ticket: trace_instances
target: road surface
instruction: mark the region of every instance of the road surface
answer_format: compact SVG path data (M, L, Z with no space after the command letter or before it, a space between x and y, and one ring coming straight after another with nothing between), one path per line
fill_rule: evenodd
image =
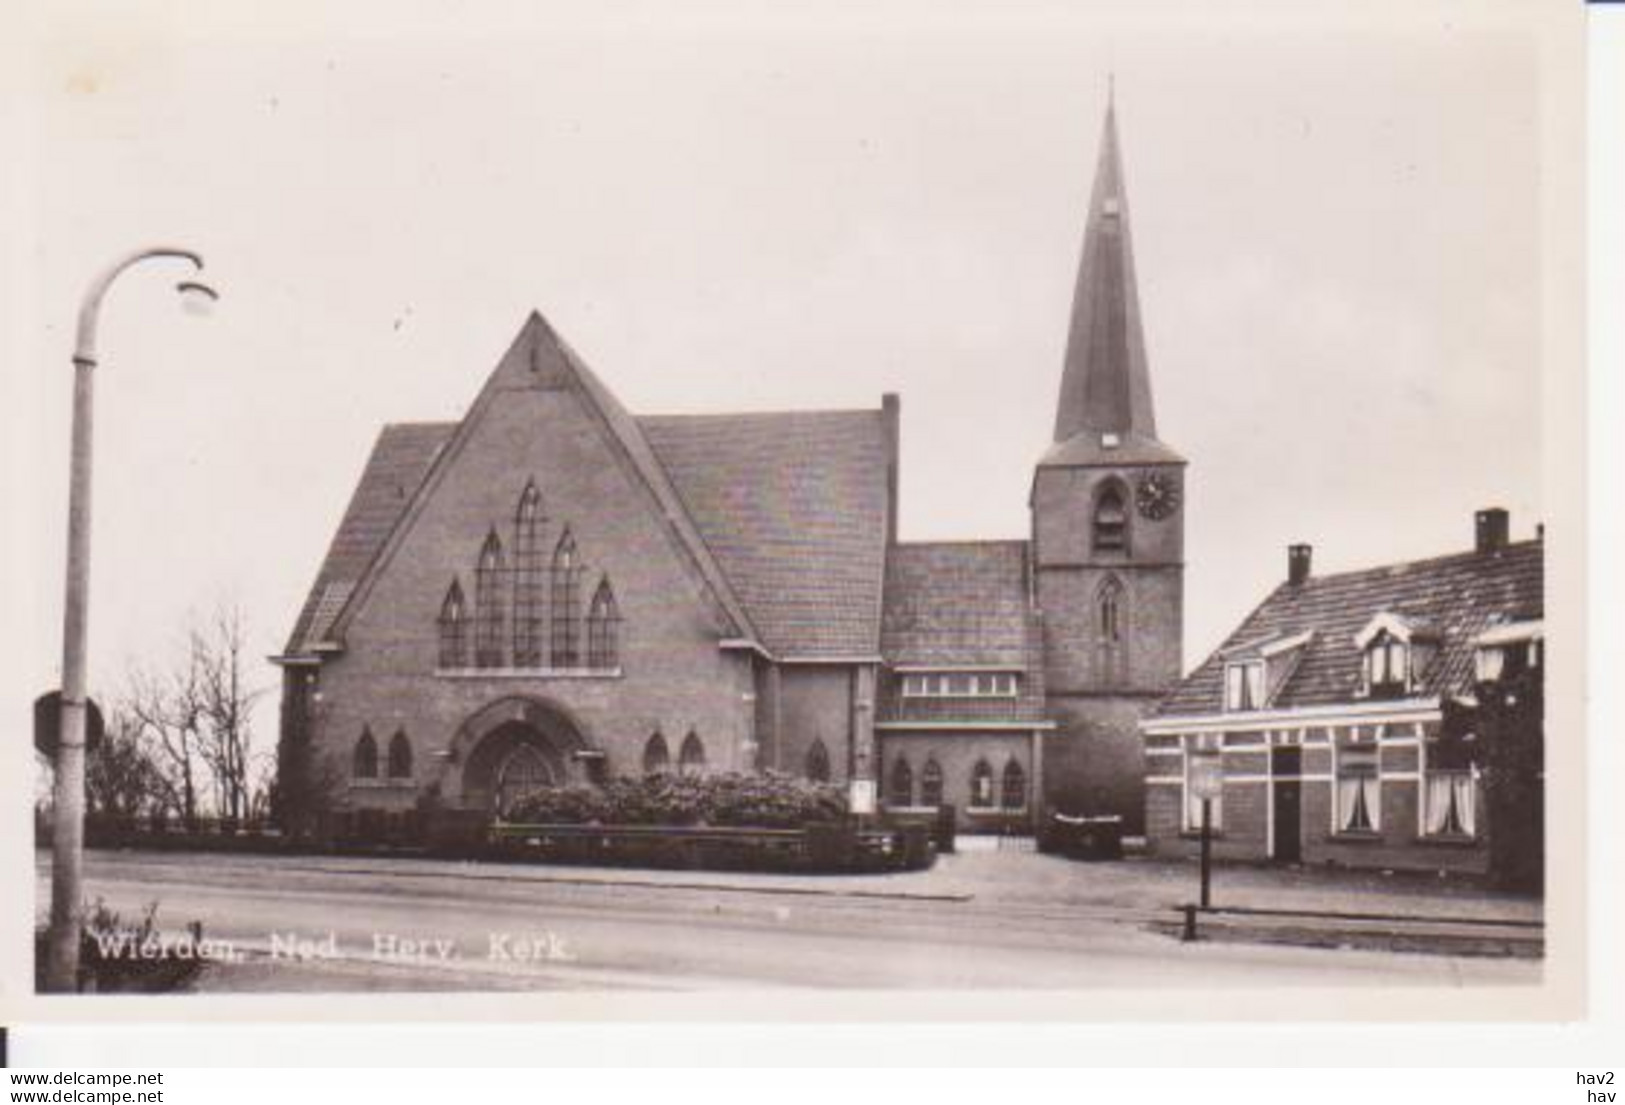
M1091 868L1044 856L996 855L945 857L930 873L852 879L493 865L421 860L92 852L87 859L87 894L132 919L156 901L160 926L173 932L200 920L219 960L204 974L199 988L220 991L635 989L693 990L771 987L985 989L1136 987L1498 985L1539 982L1539 962L1249 944L1182 943L1146 927L1153 914L1142 905L1083 904L1058 890L1090 877ZM48 901L49 858L37 860L38 902ZM1031 882L1032 892L1013 893L1012 884Z

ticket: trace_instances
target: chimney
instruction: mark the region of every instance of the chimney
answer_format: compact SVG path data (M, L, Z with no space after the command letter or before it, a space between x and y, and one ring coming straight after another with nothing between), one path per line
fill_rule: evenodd
M1505 548L1509 539L1509 516L1507 510L1500 508L1487 508L1477 512L1475 516L1475 548L1478 553L1493 553Z
M1300 586L1307 581L1311 574L1312 554L1312 545L1300 544L1289 545L1288 554L1288 583L1295 587Z
M888 501L887 536L888 546L897 543L898 506L900 477L900 399L896 393L887 392L882 394L882 415L884 439L887 456L887 479Z

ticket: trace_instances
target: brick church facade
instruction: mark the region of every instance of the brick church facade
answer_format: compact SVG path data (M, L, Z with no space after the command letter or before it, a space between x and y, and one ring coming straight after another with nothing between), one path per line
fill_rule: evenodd
M883 809L921 812L952 803L963 831L1029 829L1048 811L1122 815L1133 832L1144 820L1144 767L1137 723L1180 676L1184 461L1156 437L1115 121L1109 108L1087 220L1052 444L1035 467L1028 540L906 543L897 536L900 405L894 395L867 410L646 417L632 415L541 316L531 315L461 421L389 425L381 432L284 651L280 761L284 808L402 812L432 805L499 813L529 787L656 771L777 770L838 782L871 781Z

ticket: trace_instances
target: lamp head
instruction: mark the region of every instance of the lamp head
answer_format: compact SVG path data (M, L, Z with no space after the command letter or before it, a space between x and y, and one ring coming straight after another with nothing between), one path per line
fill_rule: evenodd
M213 305L220 299L219 294L209 285L194 280L180 281L176 287L182 298L183 309L190 314L204 316L212 314Z

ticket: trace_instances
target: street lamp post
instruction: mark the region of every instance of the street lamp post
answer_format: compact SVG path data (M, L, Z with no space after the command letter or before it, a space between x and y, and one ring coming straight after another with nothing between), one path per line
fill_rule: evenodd
M51 921L49 930L46 989L59 993L77 991L82 919L82 882L86 717L86 664L93 425L93 371L96 366L96 326L101 303L110 285L123 271L147 259L182 258L200 272L204 264L199 254L183 249L157 247L135 251L112 264L92 282L80 305L74 356L75 377L72 421L61 715L55 769ZM218 297L207 285L187 280L177 287L184 294L212 300Z

